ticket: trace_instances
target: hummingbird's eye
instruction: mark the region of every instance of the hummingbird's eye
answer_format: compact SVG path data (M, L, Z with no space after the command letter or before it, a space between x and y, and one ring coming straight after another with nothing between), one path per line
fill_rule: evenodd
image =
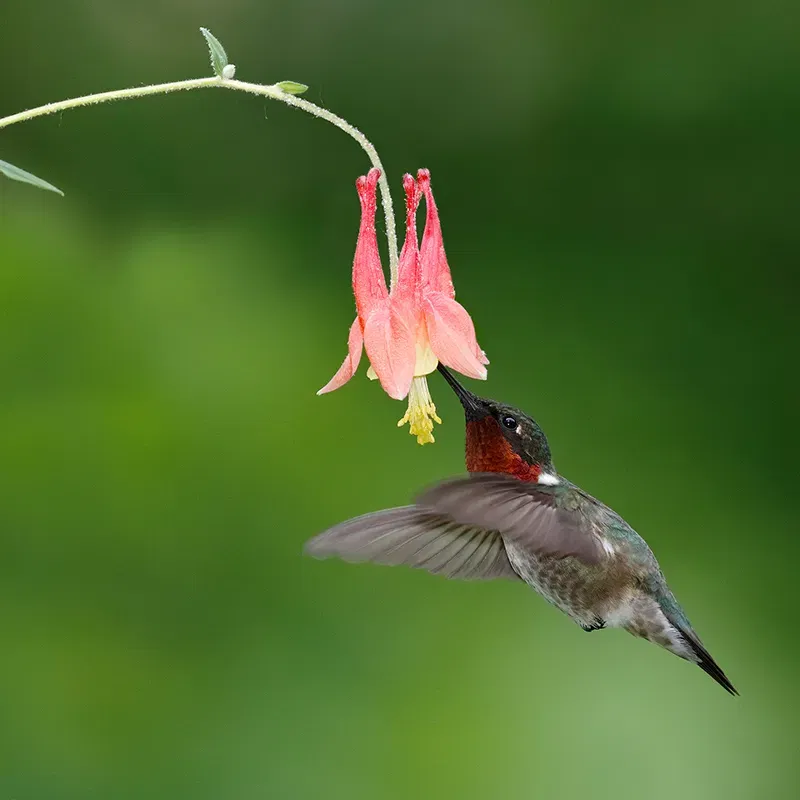
M509 429L516 429L518 425L517 421L514 417L510 416L505 416L502 420L502 424Z

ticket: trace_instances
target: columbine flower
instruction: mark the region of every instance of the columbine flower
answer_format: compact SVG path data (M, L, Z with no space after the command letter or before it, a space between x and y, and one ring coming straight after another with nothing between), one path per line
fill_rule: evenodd
M457 301L444 249L440 222L430 185L428 170L419 170L416 180L408 173L403 179L406 201L406 238L398 261L398 280L388 291L378 249L375 225L376 189L380 171L373 168L367 176L360 177L356 183L362 211L361 222L353 266L353 280L357 317L350 329L347 357L330 382L317 393L322 394L340 388L354 375L360 361L363 344L371 364L368 376L379 380L385 392L395 399L409 398L408 410L398 425L410 422L410 432L420 444L433 442L433 422L441 423L431 398L425 376L436 369L438 361L469 377L486 379L488 359L478 345L472 321L468 313ZM421 244L417 241L416 212L422 196L426 201L426 222Z

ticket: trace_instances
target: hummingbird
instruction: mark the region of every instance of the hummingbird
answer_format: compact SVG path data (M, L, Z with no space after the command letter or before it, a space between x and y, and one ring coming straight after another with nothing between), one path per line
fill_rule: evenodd
M699 666L733 696L739 693L702 643L670 589L650 547L620 515L556 472L547 438L535 420L514 406L477 396L463 387L441 363L438 369L460 400L466 420L466 465L469 475L445 480L423 491L411 505L368 513L332 527L306 543L306 553L318 558L338 557L346 561L409 566L454 579L474 580L509 579L526 583L586 631L619 627Z

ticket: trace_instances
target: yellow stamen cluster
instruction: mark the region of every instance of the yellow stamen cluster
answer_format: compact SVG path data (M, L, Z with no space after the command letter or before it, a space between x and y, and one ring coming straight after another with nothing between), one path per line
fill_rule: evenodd
M434 421L440 425L442 421L438 416L428 388L427 379L424 375L420 377L414 377L408 396L408 408L403 418L397 422L398 427L410 422L409 434L416 436L418 444L433 443L435 440L433 434Z

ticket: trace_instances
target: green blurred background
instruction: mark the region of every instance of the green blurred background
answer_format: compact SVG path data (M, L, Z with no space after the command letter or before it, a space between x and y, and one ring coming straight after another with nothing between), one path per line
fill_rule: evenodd
M800 779L797 617L798 169L800 56L796 4L779 0L657 4L565 2L320 2L5 0L0 38L6 68L0 91L0 114L94 91L208 74L201 24L220 36L244 81L305 81L309 98L339 112L370 135L382 155L398 202L401 173L430 167L460 300L470 309L492 364L486 393L529 409L548 433L559 470L622 513L649 541L696 627L743 696L734 700L695 667L618 631L588 636L521 585L452 583L407 570L310 561L300 554L307 537L348 516L407 501L420 486L464 469L460 408L436 375L430 382L444 422L434 446L421 448L394 423L404 411L362 376L332 396L314 395L340 364L354 308L348 281L359 216L353 181L369 164L353 141L320 121L261 98L211 90L86 109L9 128L0 134L0 156L63 187L65 199L5 180L0 187L0 800L503 798L797 798Z

